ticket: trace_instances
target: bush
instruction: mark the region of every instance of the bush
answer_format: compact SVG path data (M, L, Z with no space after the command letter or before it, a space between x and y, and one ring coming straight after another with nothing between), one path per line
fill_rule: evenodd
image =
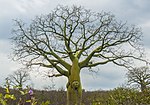
M136 89L119 87L109 91L93 91L83 92L83 105L150 105L150 88L144 91L145 92L140 92ZM31 105L66 105L66 91L57 91L55 90L51 91L47 91L41 90L43 91L38 90L34 90L34 98L31 100L28 95L28 90L26 89L20 91L20 90L5 88L1 88L0 91L0 105L17 105L18 103L22 103L29 102L33 104Z
M112 91L110 91L110 94L108 100L108 105L146 105L150 104L150 91L140 92L134 89L126 88L117 88Z

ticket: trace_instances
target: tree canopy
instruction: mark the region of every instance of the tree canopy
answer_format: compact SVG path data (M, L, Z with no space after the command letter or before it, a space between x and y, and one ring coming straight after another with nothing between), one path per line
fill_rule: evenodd
M68 78L68 82L66 86L67 88L67 105L81 105L82 97L82 87L80 79L80 71L84 68L90 68L95 67L99 65L103 65L111 62L119 66L127 67L127 69L131 69L133 65L134 60L138 60L146 62L147 61L142 59L143 51L141 45L141 40L142 36L141 29L133 25L129 25L120 21L117 21L114 15L105 12L97 13L91 11L84 8L80 6L79 7L75 6L70 7L66 6L57 6L52 12L47 15L38 16L28 25L20 21L16 20L16 26L13 31L15 35L12 39L14 42L15 46L14 50L14 54L16 59L21 61L28 67L38 66L47 68L52 72L53 70L57 71L48 77L66 76Z
M13 73L9 75L6 79L9 83L9 85L17 88L21 89L26 86L27 86L27 84L31 79L30 80L30 75L28 71L26 70L20 69L13 72Z
M127 24L120 21L118 22L112 14L104 12L98 13L93 12L82 7L72 6L74 7L63 6L59 6L52 11L52 12L47 15L38 16L34 19L30 25L27 25L20 21L16 20L16 27L13 32L17 35L12 38L16 46L14 49L14 53L17 59L22 60L28 66L38 65L50 68L54 68L62 75L68 76L68 71L71 67L71 62L76 56L79 60L79 65L81 69L85 67L94 67L98 65L102 65L107 63L112 62L120 66L123 66L129 68L131 63L132 63L132 59L141 59L142 54L140 44L141 36L141 32L140 28L133 26L128 26Z

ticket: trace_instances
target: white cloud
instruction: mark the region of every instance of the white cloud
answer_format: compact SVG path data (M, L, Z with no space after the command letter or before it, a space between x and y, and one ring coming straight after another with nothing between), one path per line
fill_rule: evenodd
M12 66L13 62L12 64L13 61L10 59L9 58L11 51L11 45L9 41L7 40L0 40L0 63L1 61L0 65L1 70L0 68L1 71L3 69L1 67L5 67L12 70L13 67L10 68L9 66ZM5 70L6 70L6 69L5 68Z
M19 66L18 64L14 62L10 59L8 59L9 57L9 55L11 51L11 45L9 41L7 40L0 40L0 73L1 71L0 76L0 80L4 80L7 76L9 74L15 70L17 70ZM1 81L0 86L2 83Z
M82 71L81 74L81 79L83 84L83 88L86 90L93 90L102 89L106 90L108 89L112 89L123 84L125 81L125 75L126 71L125 68L120 67L113 65L115 64L110 63L102 66L97 67L99 68L99 69L97 73L92 72L88 72L87 70Z
M148 29L150 28L150 18L149 20L145 22L142 24L141 25L144 30L145 28Z
M149 34L150 22L149 18L150 18L149 8L150 1L148 0L132 0L134 1L128 0L114 0L116 1L108 0L0 0L0 14L1 12L0 19L0 38L4 38L0 40L0 65L1 77L4 76L14 70L18 68L18 64L10 61L7 56L11 53L10 50L11 49L10 42L7 40L3 40L5 39L9 37L10 37L11 25L12 19L21 19L26 22L27 22L35 17L35 15L46 14L50 12L59 4L64 5L80 5L92 10L93 11L100 12L103 10L107 12L111 12L116 15L117 19L125 21L127 20L129 24L137 24L143 28L144 37L144 41L150 49L150 41L149 43L150 38ZM124 71L120 70L117 68L112 66L109 69L110 66L105 66L100 68L101 69L99 73L100 74L93 78L90 73L89 75L87 72L83 72L82 75L83 88L90 89L100 89L98 88L106 89L115 87L124 82ZM37 76L36 78L35 76L33 77L37 87L41 87L42 86L41 82L46 85L47 84L49 80L43 80L41 81L41 78ZM66 83L66 79L57 78L56 81L57 87L62 86ZM149 52L149 49L145 48L147 49L145 50Z

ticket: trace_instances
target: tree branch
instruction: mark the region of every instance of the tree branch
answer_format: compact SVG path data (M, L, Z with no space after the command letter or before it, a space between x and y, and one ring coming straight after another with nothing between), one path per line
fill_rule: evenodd
M48 77L59 77L64 75L61 74L55 74L51 75L48 75Z

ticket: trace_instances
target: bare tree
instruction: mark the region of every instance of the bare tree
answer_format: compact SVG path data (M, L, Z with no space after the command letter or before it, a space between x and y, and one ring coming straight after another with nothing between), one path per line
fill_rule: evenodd
M131 84L138 84L136 85L140 86L141 91L142 91L146 90L148 85L150 85L150 69L148 67L144 66L145 67L135 68L133 69L128 71L127 73L128 83Z
M27 81L28 83L31 79L30 78L29 72L26 70L20 69L16 71L15 71L6 78L6 80L8 80L11 86L13 86L17 88L22 89L23 87L23 86L27 85Z
M82 98L82 87L80 79L80 73L83 68L91 68L99 65L103 65L111 62L119 66L122 66L128 68L132 67L133 60L142 60L142 53L140 45L141 37L141 30L134 26L129 26L125 23L119 22L116 21L114 16L109 13L101 12L103 13L96 13L81 7L74 6L70 7L66 6L59 6L54 9L51 13L47 15L43 15L35 18L29 26L25 25L23 22L16 20L16 28L14 28L14 32L15 36L12 38L16 46L14 49L14 53L16 60L20 60L24 63L29 67L33 67L37 66L44 67L48 68L48 70L55 70L58 72L49 76L50 77L55 77L64 76L68 78L67 89L67 105L80 105Z

